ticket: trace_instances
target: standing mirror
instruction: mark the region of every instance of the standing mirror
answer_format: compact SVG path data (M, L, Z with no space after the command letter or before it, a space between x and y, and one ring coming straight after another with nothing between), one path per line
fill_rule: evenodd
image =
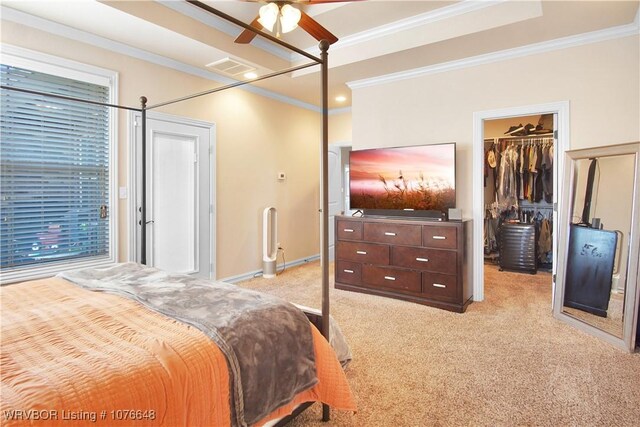
M640 287L638 282L640 207L640 142L603 147L566 151L564 184L561 196L562 209L559 221L559 242L558 264L553 316L630 352L634 351L635 346Z

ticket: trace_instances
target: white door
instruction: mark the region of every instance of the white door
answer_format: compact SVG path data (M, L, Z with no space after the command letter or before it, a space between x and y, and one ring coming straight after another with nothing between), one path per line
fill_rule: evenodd
M333 146L329 146L328 153L328 199L329 208L328 212L329 230L329 260L335 260L335 216L341 214L343 210L342 173L341 147Z
M147 238L147 265L168 271L194 275L206 278L215 277L213 261L214 257L213 243L215 242L213 217L215 200L213 196L215 171L213 167L213 125L165 115L150 114L147 118L147 137L146 146L147 168L146 172L147 202L146 226Z

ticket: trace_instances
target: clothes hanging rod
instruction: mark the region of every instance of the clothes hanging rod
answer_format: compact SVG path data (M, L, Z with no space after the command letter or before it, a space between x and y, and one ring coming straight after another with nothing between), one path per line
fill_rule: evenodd
M143 109L131 107L89 100L80 98L76 98L67 96L32 90L26 89L3 85L0 86L3 89L32 94L44 96L71 101L78 102L86 103L96 105L129 110L139 112Z
M303 50L281 40L269 34L259 30L225 13L213 8L202 2L195 0L187 0L187 2L191 4L215 15L237 25L269 40L288 49L308 58L318 63L319 64L323 62L320 58L314 56Z
M190 95L173 100L152 105L147 107L147 110L149 110L176 103L192 99L198 97L218 92L256 82L303 69L319 65L315 63L308 63L303 65L298 66L284 70L268 74L254 79L242 81L238 81L234 83L191 95Z
M493 139L527 139L544 138L548 139L549 137L553 137L553 132L549 133L535 135L517 136L511 136L497 137Z

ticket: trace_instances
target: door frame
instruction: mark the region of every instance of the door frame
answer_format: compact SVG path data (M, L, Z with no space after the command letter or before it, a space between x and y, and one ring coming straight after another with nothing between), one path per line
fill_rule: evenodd
M128 145L129 165L126 185L127 211L127 260L131 262L138 262L137 254L138 242L137 223L139 219L138 213L137 196L139 165L136 147L137 130L141 122L141 112L130 111L128 115ZM207 129L209 136L210 192L209 224L211 233L210 240L209 279L216 279L216 248L217 244L216 215L216 127L215 123L190 118L151 111L147 111L147 118L182 125L201 127Z
M556 125L558 133L554 150L554 178L555 186L554 197L557 201L554 205L554 225L556 224L562 202L562 181L565 152L570 148L570 104L568 100L550 103L507 108L483 111L473 113L473 203L473 238L472 242L473 272L473 301L484 301L484 241L483 237L484 207L484 120L502 119L512 117L545 114L555 114L558 119ZM553 233L554 245L554 279L557 262L557 233ZM552 285L555 292L555 279Z
M342 157L343 149L347 148L352 149L352 143L349 141L338 141L330 144L329 143L329 147L336 147L340 149L340 165L342 166L343 161ZM344 176L344 171L341 166L340 175L340 180L341 186L344 190L341 196L341 201L344 213L346 214L346 207L344 203L345 201L345 195L344 191L348 191L348 189L344 189L344 183L345 185ZM330 247L329 259L332 261L335 261L335 239L332 246L334 247ZM329 174L329 178L331 178L332 174ZM331 183L329 183L329 187L331 187ZM333 251L330 250L333 248ZM331 239L331 235L329 238Z

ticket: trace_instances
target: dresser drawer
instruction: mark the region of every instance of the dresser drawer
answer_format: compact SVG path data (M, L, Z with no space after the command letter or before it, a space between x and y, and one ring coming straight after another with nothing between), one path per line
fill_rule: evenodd
M374 264L378 264L389 265L389 246L367 243L340 241L336 243L336 252L338 260L343 260Z
M439 273L450 274L456 274L457 270L457 255L455 251L400 246L396 246L391 248L391 265L414 269L422 270Z
M410 245L420 246L422 241L420 225L413 225L386 223L371 223L364 223L364 240L383 243Z
M378 267L370 265L363 265L362 270L362 281L364 285L394 289L415 292L420 292L421 288L421 277L419 272L397 269L386 267Z
M457 229L454 227L448 227L444 226L440 227L424 225L423 228L423 240L422 245L428 247L452 249L457 249Z
M422 293L426 296L433 299L456 302L457 300L457 277L454 275L449 275L425 272L422 272Z
M358 263L343 261L338 260L335 265L336 271L335 270L336 277L336 281L349 284L353 284L357 285L360 284L362 276L361 272L362 265Z
M363 233L362 230L362 221L337 220L337 235L338 239L357 240L362 240Z

